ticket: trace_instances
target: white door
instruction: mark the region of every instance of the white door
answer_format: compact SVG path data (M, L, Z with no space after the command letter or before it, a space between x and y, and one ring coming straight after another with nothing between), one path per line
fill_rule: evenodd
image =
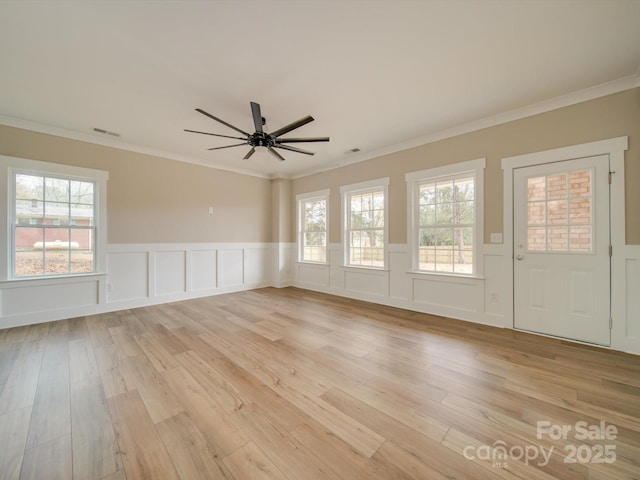
M602 345L610 345L610 292L609 159L606 155L514 169L514 328Z

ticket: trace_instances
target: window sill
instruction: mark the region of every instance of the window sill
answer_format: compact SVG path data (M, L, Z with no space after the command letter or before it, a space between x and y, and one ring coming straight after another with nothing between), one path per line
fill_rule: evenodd
M61 275L44 277L14 278L0 281L0 287L9 288L15 287L49 285L65 283L81 283L91 279L100 279L108 277L106 273L89 273L85 274Z
M318 266L329 266L328 262L322 262L304 261L298 260L296 263L299 265Z

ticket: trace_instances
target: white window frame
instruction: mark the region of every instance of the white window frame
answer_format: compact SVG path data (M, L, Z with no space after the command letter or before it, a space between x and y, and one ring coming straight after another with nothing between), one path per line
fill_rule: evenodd
M5 199L6 208L0 208L0 237L5 239L6 248L0 250L0 281L36 281L49 280L53 281L71 277L102 275L106 274L107 215L106 186L109 172L87 168L6 156L0 156L0 196ZM94 242L94 271L90 273L73 273L57 275L42 275L25 277L21 276L14 276L14 234L12 226L15 212L14 202L15 173L21 173L86 181L94 183L95 235Z
M323 265L329 263L329 205L330 207L329 200L330 190L328 189L305 193L296 195L296 200L297 210L296 214L297 228L297 240L298 262L302 263L319 264ZM324 200L326 203L326 214L325 223L326 227L325 234L325 245L326 253L324 262L304 259L304 234L307 233L303 230L304 222L304 208L302 208L303 203L310 200Z
M388 269L388 222L389 203L388 196L389 177L385 177L378 179L372 180L349 185L341 186L342 226L343 265L347 267L383 270ZM350 263L350 235L351 231L350 224L350 203L348 200L351 195L371 192L383 189L384 201L384 221L383 242L384 246L383 251L383 266L363 265Z
M430 275L450 276L468 278L481 278L483 274L482 250L481 245L484 240L484 170L486 166L486 158L471 160L414 172L406 173L405 178L407 185L407 211L408 215L407 224L407 234L408 242L412 256L412 273ZM473 266L471 274L422 270L419 269L419 243L418 239L419 231L419 186L424 183L441 179L461 177L473 175L475 179L474 194L474 212L475 216L473 230Z

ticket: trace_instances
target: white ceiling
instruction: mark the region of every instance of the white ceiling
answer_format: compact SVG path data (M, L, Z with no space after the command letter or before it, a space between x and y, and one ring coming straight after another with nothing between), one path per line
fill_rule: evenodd
M222 168L269 177L294 177L366 158L459 126L599 85L640 76L640 1L507 1L327 1L109 1L6 1L0 2L0 123L19 125ZM246 131L253 132L249 101L260 103L270 131L310 114L316 121L287 134L291 136L331 136L331 143L298 144L318 153L312 157L280 150L287 160L281 163L266 153L242 160L249 147L238 147L211 152L206 149L238 142L183 132L185 128L229 135L237 133L194 111L198 107ZM119 138L102 136L93 132L94 126L121 134ZM359 147L360 154L345 153Z

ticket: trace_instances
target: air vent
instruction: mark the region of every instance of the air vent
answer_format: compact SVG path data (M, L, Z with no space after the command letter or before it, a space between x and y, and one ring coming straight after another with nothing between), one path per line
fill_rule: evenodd
M118 137L121 135L118 133L114 132L99 128L93 128L93 131L104 135L108 135L116 137Z

